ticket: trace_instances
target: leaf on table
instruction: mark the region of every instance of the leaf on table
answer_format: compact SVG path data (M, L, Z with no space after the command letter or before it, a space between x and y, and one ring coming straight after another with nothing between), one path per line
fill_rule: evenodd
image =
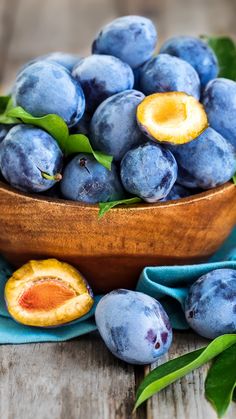
M6 112L7 116L12 118L16 118L27 124L31 124L38 127L42 128L55 138L63 152L64 151L66 142L69 135L69 131L67 126L63 119L59 116L55 114L49 114L45 116L41 117L35 117L28 113L21 107L16 107L11 109Z
M235 174L232 179L234 184L236 185L236 174Z
M94 158L101 164L107 168L109 170L111 170L111 166L113 158L112 156L103 153L98 151L93 150L89 140L85 135L81 134L74 134L69 136L66 142L65 149L65 154L68 155L75 153L80 153L78 152L93 154Z
M205 393L206 397L211 403L218 415L218 417L222 417L225 413L229 406L233 398L233 393L236 386L236 344L222 352L214 361L213 364L209 370L208 373L205 384Z
M230 79L236 81L236 45L234 41L230 38L225 36L203 36L203 38L213 50L217 57L219 65L219 76L217 77L222 77Z
M145 401L156 393L192 371L193 370L198 368L209 361L214 358L222 352L236 343L236 334L227 334L219 337L212 341L208 346L171 360L161 365L150 372L141 383L137 391L134 411Z
M130 205L142 202L142 199L138 197L134 197L132 198L114 201L107 202L103 203L99 203L99 218L101 218L111 209L116 206L121 205Z

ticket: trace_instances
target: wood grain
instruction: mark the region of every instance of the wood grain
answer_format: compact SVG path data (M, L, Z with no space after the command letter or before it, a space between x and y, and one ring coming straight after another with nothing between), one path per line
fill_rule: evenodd
M134 288L142 269L146 266L196 263L205 260L216 251L228 235L236 222L236 189L232 182L210 191L177 201L155 204L141 204L113 209L98 221L98 205L87 205L70 201L50 199L21 193L0 182L0 222L1 226L0 245L0 252L15 266L21 265L31 259L54 257L78 267L81 272L89 282L95 292L106 292L119 287Z
M105 348L99 337L95 334L66 343L50 344L38 344L14 346L0 346L0 418L5 419L60 419L96 418L107 419L124 419L130 417L133 406L135 383L135 376L133 367L118 361Z

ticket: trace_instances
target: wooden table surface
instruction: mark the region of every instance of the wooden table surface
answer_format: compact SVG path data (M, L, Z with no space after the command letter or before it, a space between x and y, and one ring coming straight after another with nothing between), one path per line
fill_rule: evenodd
M22 345L0 345L0 419L113 419L130 418L137 386L149 369L127 365L119 361L108 352L97 334L94 333L69 342ZM17 68L32 57L54 50L88 53L91 40L102 24L121 14L142 14L151 15L158 25L161 40L175 34L226 33L236 36L235 18L236 14L236 0L158 0L4 0L0 0L0 84L10 85ZM204 380L207 370L205 366L172 385L154 397L132 417L146 419L211 419L216 418L214 411L204 397ZM207 342L192 333L175 333L174 342L168 356L160 362L203 346ZM236 404L229 409L226 419L236 418Z

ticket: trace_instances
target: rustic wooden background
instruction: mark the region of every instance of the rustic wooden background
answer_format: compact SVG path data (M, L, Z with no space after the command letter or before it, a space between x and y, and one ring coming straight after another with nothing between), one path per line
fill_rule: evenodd
M0 347L0 419L123 419L130 419L137 385L150 368L134 368L115 359L106 349L96 333L65 343L20 345L16 346L4 345ZM5 86L10 84L18 67L33 57L54 50L69 51L82 54L89 53L89 47L94 35L104 23L119 15L131 13L151 16L158 25L160 41L175 34L194 34L211 33L236 35L236 0L63 0L0 0L0 83ZM204 397L204 379L207 370L207 365L184 378L157 395L143 407L132 417L144 419L215 419L216 415ZM161 363L169 357L174 357L204 345L206 341L191 333L176 333L170 353ZM226 419L236 419L236 403L226 415Z

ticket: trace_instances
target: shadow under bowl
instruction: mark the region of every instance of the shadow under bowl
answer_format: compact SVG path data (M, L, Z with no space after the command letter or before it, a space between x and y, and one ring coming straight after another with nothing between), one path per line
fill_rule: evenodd
M31 259L39 259L53 257L70 263L78 268L88 281L95 292L105 292L117 288L134 288L144 266L186 264L203 262L213 254L221 245L230 233L236 222L236 188L234 184L229 182L222 186L184 199L154 204L138 204L131 206L121 206L113 209L105 215L102 219L98 219L98 205L88 205L76 202L21 193L0 181L0 253L17 268Z

